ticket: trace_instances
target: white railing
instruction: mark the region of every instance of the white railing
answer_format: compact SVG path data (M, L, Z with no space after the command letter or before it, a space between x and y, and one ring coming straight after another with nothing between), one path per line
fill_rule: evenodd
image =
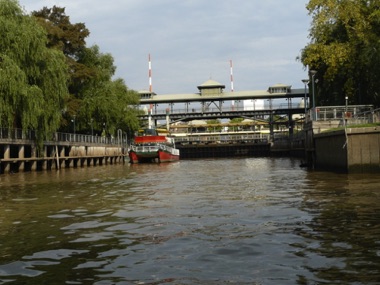
M361 114L369 114L374 111L372 105L350 105L346 106L323 106L315 107L314 109L310 109L308 113L308 119L315 121L326 121L337 120L348 119L359 118ZM366 115L366 119L368 122L369 117Z
M130 148L132 150L135 152L157 152L159 150L159 146L157 145L153 146L149 146L131 145Z
M229 134L219 134L215 135L195 135L179 137L175 137L175 143L198 142L206 143L215 142L225 143L234 142L250 141L263 142L267 142L269 139L270 135L268 134L241 134L237 135Z
M51 138L45 142L58 142L81 143L106 144L108 145L117 144L121 145L126 143L125 138L121 137L116 138L110 137L94 136L81 134L67 133L63 133L55 132ZM0 140L28 140L35 141L36 139L35 131L16 129L0 128Z
M299 102L285 103L280 103L276 102L271 104L266 104L263 106L248 106L250 107L244 106L222 106L220 110L220 108L208 106L209 107L193 107L174 109L176 108L170 108L169 113L172 114L196 113L205 113L226 112L237 111L235 112L242 111L262 111L282 109L292 109L301 108ZM167 113L166 109L157 108L153 108L152 115L163 115ZM142 112L144 110L141 108Z
M174 155L179 155L179 150L167 145L160 145L159 148L161 150L166 151Z

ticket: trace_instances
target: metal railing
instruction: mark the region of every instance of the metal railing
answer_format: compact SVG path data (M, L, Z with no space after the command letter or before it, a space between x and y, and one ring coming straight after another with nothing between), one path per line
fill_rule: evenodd
M370 113L374 111L372 105L351 105L347 106L320 106L315 108L308 111L308 119L315 121L322 121L339 120L359 118L361 114L365 114Z
M193 143L195 142L200 143L211 143L216 142L220 143L241 142L268 142L270 135L268 134L218 134L214 135L195 135L179 137L175 137L175 143Z
M349 122L351 124L362 124L375 123L379 123L380 121L380 109L375 109L373 110L367 111L359 113L352 117Z
M162 144L159 149L170 153L171 154L175 155L179 155L179 150L167 145Z
M185 108L179 108L177 109L173 108L169 108L169 113L172 114L197 113L208 113L219 112L223 112L254 111L270 110L285 109L291 109L304 108L300 102L272 102L271 104L267 103L262 106L254 106L256 105L251 106L235 105L234 106L224 105L220 107L210 106L193 106ZM160 108L153 108L152 115L160 115L167 114L168 110ZM148 115L148 110L145 110L146 115ZM140 111L145 111L142 107Z
M51 138L45 141L50 143L55 142L83 143L111 145L116 145L114 144L122 145L126 145L127 142L125 137L123 138L120 134L117 138L111 137L95 136L80 134L64 133L57 132L53 134ZM6 141L13 140L24 140L35 141L36 139L35 131L16 129L0 128L0 140Z
M158 152L159 149L159 145L149 146L144 146L146 145L142 146L132 145L129 147L135 152L150 152L155 153L153 152Z
M36 136L34 131L25 131L21 129L16 129L0 128L0 139L4 139L11 140L15 139L22 140L35 140Z

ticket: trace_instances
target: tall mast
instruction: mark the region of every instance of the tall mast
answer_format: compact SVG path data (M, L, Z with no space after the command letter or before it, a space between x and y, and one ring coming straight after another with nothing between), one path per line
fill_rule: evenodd
M231 88L231 92L235 91L234 90L233 74L233 64L231 59L230 62L230 74Z
M231 59L230 62L230 76L231 88L231 92L235 91L234 90L233 79L233 64ZM234 106L235 100L233 100L231 101L232 109L234 109Z
M152 70L151 61L151 57L149 53L148 58L148 60L149 64L148 62L149 74L148 72L149 78L149 91L152 92Z

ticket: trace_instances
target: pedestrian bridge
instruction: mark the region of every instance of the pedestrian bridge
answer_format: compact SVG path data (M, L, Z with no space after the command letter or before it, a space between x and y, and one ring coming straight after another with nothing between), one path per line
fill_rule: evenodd
M308 100L308 89L304 88L298 89L293 89L290 85L278 84L269 87L265 90L236 91L224 92L225 86L214 80L209 80L197 87L199 92L191 94L179 94L159 95L150 91L140 91L140 108L144 111L140 118L146 120L150 117L154 120L186 121L198 119L229 119L238 117L255 118L256 116L275 115L287 115L290 121L293 114L305 114Z

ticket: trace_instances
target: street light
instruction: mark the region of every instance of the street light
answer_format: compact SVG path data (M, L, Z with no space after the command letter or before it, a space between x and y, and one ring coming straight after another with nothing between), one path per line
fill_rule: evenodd
M345 126L347 126L348 112L348 97L346 94L345 99Z
M305 113L305 117L306 119L307 107L307 85L309 84L309 80L307 79L302 79L302 81L304 84L304 105Z
M74 134L74 136L76 132L75 123L75 119L76 115L73 115L73 119L71 121L73 122L73 126Z
M91 136L93 136L93 118L91 118Z
M313 104L313 119L316 120L317 120L316 111L315 106L316 108L315 99L315 82L314 78L317 72L316 70L311 70L309 71L312 78L312 88Z

